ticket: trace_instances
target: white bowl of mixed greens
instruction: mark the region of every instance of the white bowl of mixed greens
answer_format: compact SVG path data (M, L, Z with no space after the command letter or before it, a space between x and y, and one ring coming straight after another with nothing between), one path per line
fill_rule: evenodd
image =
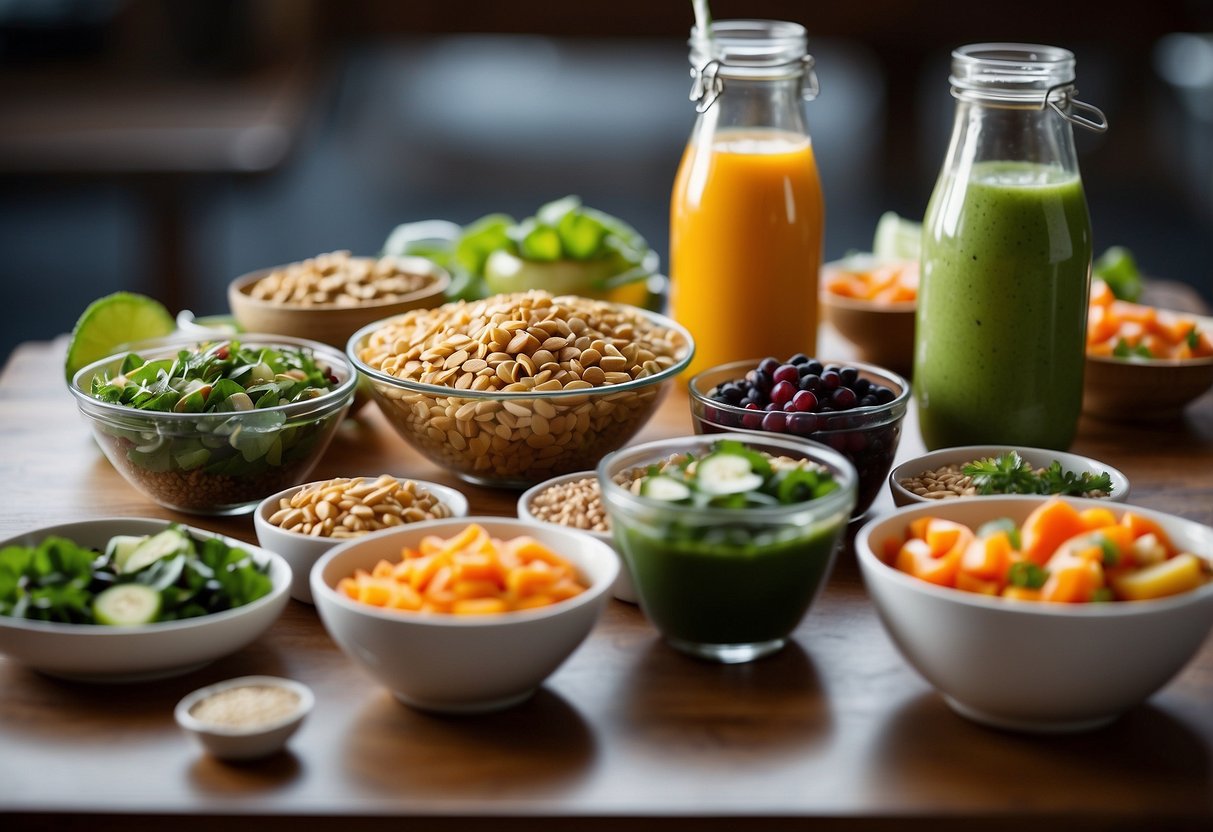
M74 375L70 388L107 458L129 483L164 507L188 513L222 515L250 512L267 495L304 481L322 455L350 405L358 379L342 352L317 342L280 336L250 334L210 340L172 338L137 346L86 366Z
M140 681L183 674L239 650L253 641L275 621L287 603L292 570L280 556L244 542L191 527L145 518L108 518L43 527L0 542L0 653L17 663L49 675L83 681L112 682Z

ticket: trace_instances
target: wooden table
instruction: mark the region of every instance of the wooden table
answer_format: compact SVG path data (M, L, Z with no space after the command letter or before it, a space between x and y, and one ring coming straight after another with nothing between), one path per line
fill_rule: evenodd
M955 715L895 651L868 602L851 552L847 551L788 649L751 665L717 666L682 656L665 646L637 608L613 600L592 636L528 703L497 715L466 718L432 716L404 707L344 657L328 637L311 607L292 601L280 620L252 646L190 675L157 683L111 686L74 684L47 678L0 658L0 829L242 829L290 818L269 828L520 829L688 829L893 828L947 829L1094 828L1213 829L1213 640L1166 689L1107 728L1077 736L1029 737L982 728ZM0 376L0 537L71 519L116 515L161 517L197 524L254 541L251 518L205 520L162 510L126 485L100 453L61 380L63 340L20 346ZM285 754L253 765L225 765L200 753L173 723L172 707L186 692L215 681L253 672L291 676L314 687L318 705ZM1213 395L1206 395L1180 422L1134 428L1084 420L1075 450L1114 463L1133 480L1133 502L1213 524ZM459 484L406 447L373 407L346 423L315 473L318 478L377 470ZM639 439L689 433L685 395L675 390ZM462 485L476 513L513 514L515 494ZM922 452L911 416L898 457ZM886 492L873 510L892 507Z

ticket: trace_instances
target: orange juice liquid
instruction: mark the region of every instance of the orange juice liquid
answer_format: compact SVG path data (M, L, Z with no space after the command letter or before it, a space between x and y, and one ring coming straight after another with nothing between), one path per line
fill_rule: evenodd
M773 129L729 129L717 131L705 146L691 141L683 156L672 195L670 245L671 315L690 330L696 342L696 353L685 378L717 364L772 355L783 360L800 351L811 355L816 349L818 284L824 226L824 202L809 136Z

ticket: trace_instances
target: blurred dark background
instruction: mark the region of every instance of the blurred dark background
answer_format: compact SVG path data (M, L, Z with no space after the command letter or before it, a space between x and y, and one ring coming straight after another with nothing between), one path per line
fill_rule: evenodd
M686 43L693 15L689 0L614 0L608 3L476 0L246 0L0 0L0 275L5 291L0 359L20 341L65 333L90 300L120 288L156 296L173 311L226 312L225 285L238 274L336 249L373 255L396 224L435 217L465 223L492 211L528 216L543 202L570 193L633 224L667 260L669 190L692 121ZM892 0L826 5L794 0L714 0L715 18L785 18L807 26L823 92L808 110L827 201L827 259L870 246L876 220L885 209L920 218L942 159L953 113L947 82L950 49L962 43L1001 40L1063 45L1077 53L1079 97L1104 109L1112 126L1106 135L1077 135L1098 252L1113 244L1129 246L1146 272L1188 284L1213 302L1213 38L1213 4L1203 0L1155 0L1126 14L1095 1L946 4Z

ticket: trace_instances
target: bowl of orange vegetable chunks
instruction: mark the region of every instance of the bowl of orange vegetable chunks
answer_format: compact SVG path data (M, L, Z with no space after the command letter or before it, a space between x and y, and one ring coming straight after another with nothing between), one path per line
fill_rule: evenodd
M857 358L908 374L912 364L916 305L919 271L918 262L911 260L879 258L870 255L854 255L823 265L820 301L823 318L857 348Z
M1097 279L1092 281L1088 321L1083 407L1085 412L1101 418L1122 421L1144 421L1176 418L1189 403L1213 387L1213 318L1115 299L1106 283Z
M619 568L618 558L609 545L573 529L491 516L424 521L337 545L317 562L310 576L313 599L325 628L345 654L406 704L424 710L449 713L470 713L500 710L524 701L566 660L588 635L607 601Z
M1017 495L910 505L869 522L857 534L855 550L870 595L885 628L905 659L963 716L999 728L1036 732L1081 731L1108 723L1167 684L1199 650L1213 625L1213 528L1156 511L1093 499Z

